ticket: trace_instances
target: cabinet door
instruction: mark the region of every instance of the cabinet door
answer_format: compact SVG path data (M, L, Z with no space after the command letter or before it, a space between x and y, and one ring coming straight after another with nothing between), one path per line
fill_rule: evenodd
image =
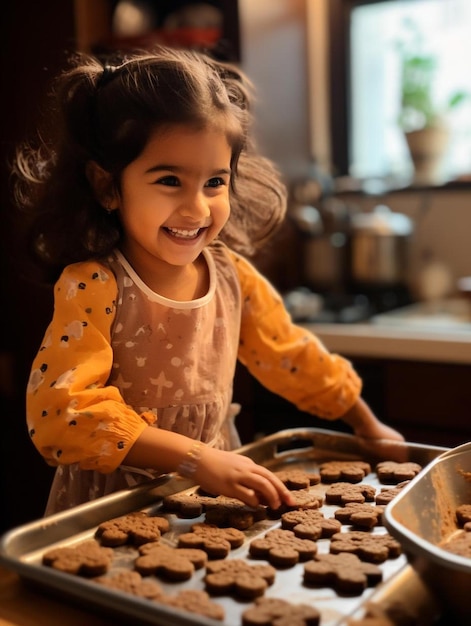
M399 429L408 432L411 440L420 437L420 442L452 447L471 440L471 367L466 365L409 362L405 361L390 361L385 364L384 383L385 402L389 420Z

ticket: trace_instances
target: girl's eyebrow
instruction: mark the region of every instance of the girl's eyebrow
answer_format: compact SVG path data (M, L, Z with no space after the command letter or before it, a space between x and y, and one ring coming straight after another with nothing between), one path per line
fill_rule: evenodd
M175 165L165 164L160 164L151 167L147 169L145 173L157 173L161 171L167 171L178 172L183 170L184 168ZM231 168L222 168L214 171L210 176L225 175L231 175Z

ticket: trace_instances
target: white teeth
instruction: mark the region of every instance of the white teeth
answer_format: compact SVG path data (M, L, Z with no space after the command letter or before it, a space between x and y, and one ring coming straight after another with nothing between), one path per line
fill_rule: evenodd
M173 235L179 237L191 238L196 236L199 232L199 228L191 230L173 228L168 226L167 230Z

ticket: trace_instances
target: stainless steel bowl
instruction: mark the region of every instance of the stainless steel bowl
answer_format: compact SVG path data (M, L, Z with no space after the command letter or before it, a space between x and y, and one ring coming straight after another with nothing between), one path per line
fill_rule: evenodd
M384 522L389 532L399 540L410 559L412 565L442 604L444 616L450 619L450 623L469 626L471 618L471 558L452 553L444 549L443 544L455 534L459 532L455 516L457 507L463 504L471 504L471 443L466 443L441 454L421 471L385 509Z

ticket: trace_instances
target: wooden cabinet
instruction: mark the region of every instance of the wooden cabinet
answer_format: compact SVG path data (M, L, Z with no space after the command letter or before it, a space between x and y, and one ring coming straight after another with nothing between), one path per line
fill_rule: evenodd
M471 366L467 365L398 361L387 361L379 365L383 387L383 406L385 419L404 433L408 440L452 447L471 440ZM372 393L367 385L366 393ZM369 367L378 367L374 363Z
M399 430L409 442L452 447L471 440L471 366L395 360L367 359L351 359L363 380L364 386L362 395L381 420ZM263 388L248 372L243 366L238 367L235 388L235 398L243 406L237 424L244 443L261 434L266 435L281 429L300 427L316 427L334 429L350 432L341 422L329 422L300 411L290 403Z

